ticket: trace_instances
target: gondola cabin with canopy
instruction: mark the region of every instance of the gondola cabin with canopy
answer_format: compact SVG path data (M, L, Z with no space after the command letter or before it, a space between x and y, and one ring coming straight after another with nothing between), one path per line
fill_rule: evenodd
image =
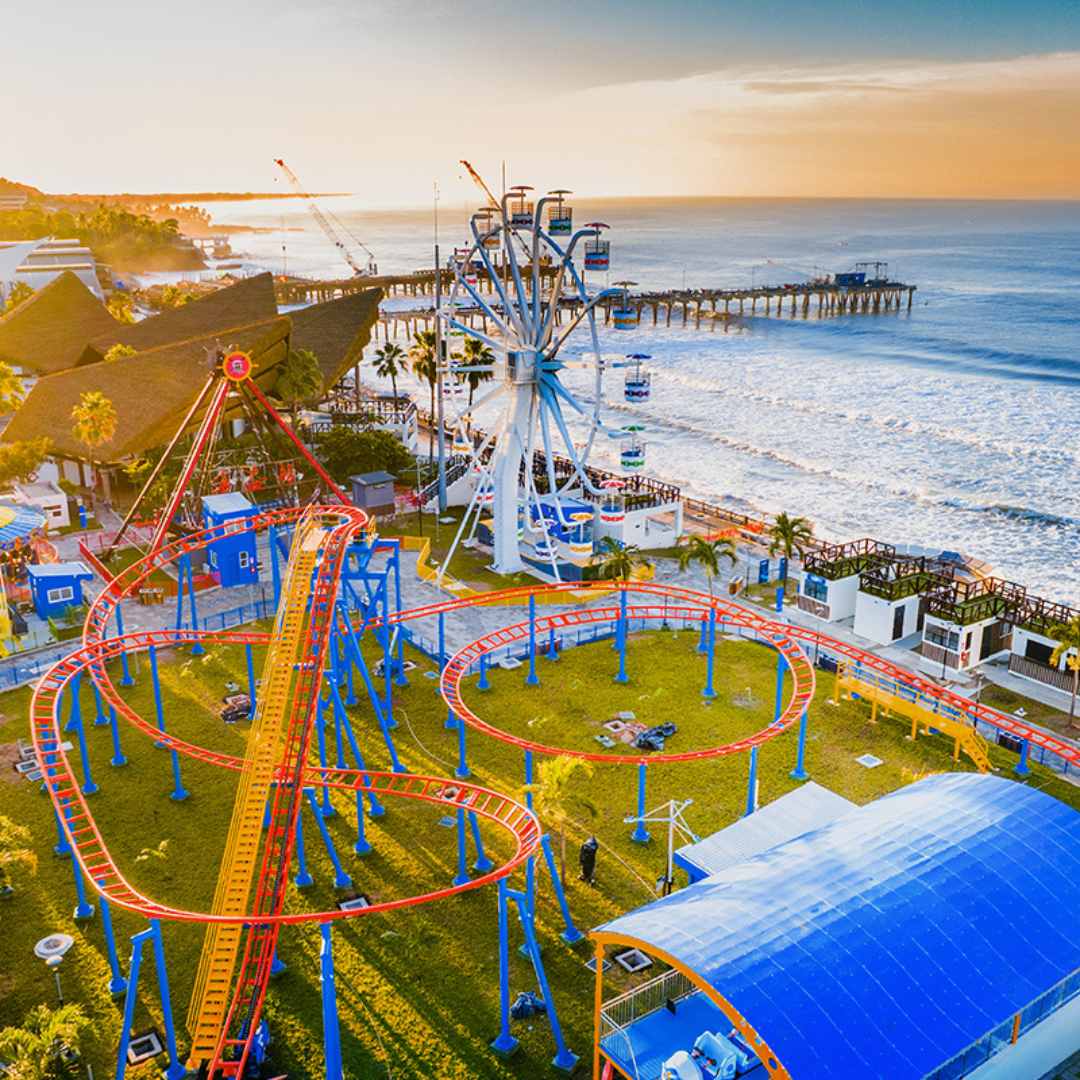
M586 229L596 230L595 234L586 240L584 246L584 270L589 271L596 271L607 272L610 267L610 242L602 238L599 230L608 228L607 224L600 222L592 222L585 225Z
M548 193L557 201L547 207L548 228L547 230L550 235L568 235L572 233L572 207L564 201L564 196L571 194L569 190L559 189Z
M629 402L637 402L649 400L651 391L651 374L643 368L642 362L651 359L650 355L642 354L632 354L627 357L632 366L626 372L624 386L624 399Z

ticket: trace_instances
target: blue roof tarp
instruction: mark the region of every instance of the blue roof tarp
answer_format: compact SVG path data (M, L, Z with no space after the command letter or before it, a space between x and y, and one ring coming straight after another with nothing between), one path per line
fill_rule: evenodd
M1072 924L1080 904L1080 814L1051 796L1007 780L975 773L932 776L843 815L835 822L728 867L720 873L600 927L599 932L637 941L675 957L727 999L768 1043L795 1080L866 1076L881 1080L919 1080L1080 968L1080 944Z

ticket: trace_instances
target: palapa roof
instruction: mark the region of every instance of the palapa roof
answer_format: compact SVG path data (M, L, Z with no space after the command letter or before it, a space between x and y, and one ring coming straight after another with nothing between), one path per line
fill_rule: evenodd
M211 373L206 353L218 346L241 349L251 356L255 381L264 394L277 382L277 368L287 356L291 326L289 317L277 317L176 343L108 361L78 367L40 378L3 432L2 439L9 442L27 440L47 433L53 440L58 458L86 459L87 447L72 436L72 412L85 391L99 391L112 402L117 415L117 430L112 440L95 449L95 459L103 463L118 462L170 441ZM193 417L193 427L202 414Z
M107 339L125 328L110 315L98 297L71 271L65 271L0 319L0 361L45 375L75 367L90 340Z
M364 348L370 340L372 328L377 320L379 303L382 297L382 289L374 288L294 311L289 314L293 322L292 349L307 349L317 357L323 378L323 391L328 392L359 359Z
M133 324L123 324L111 319L112 325L107 332L88 340L89 344L80 363L98 362L113 345L121 344L144 351L276 317L277 311L272 274L264 273L210 293Z

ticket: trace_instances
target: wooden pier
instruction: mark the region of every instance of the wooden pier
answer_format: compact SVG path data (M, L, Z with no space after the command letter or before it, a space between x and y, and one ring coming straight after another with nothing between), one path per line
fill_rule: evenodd
M878 314L910 309L917 286L881 279L863 284L839 284L829 281L795 285L729 289L718 288L639 293L609 297L599 307L606 325L611 323L614 311L629 308L635 312L639 326L651 318L651 325L675 325L700 327L703 321L714 328L717 322L752 316L777 316L821 318L855 314ZM386 296L426 298L429 302L407 310L382 309L372 336L389 341L403 331L408 335L434 326L434 270L405 275L360 276L335 281L317 281L296 278L275 282L278 304L292 305L323 302L366 289L381 288ZM487 331L489 320L479 307L459 309L459 319L466 325ZM491 279L481 274L475 286L480 293L493 293ZM446 295L454 283L451 270L443 270L442 287ZM560 319L578 307L576 299L559 310ZM541 281L546 283L555 272L551 267L541 266ZM522 276L527 288L531 283L531 273L523 269Z

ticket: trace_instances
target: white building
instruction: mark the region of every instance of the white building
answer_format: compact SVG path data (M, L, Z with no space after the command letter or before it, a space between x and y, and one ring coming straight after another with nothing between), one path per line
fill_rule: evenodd
M0 297L5 301L14 282L24 282L36 291L67 270L71 271L100 299L104 299L92 253L78 240L44 239L23 244L0 242Z

